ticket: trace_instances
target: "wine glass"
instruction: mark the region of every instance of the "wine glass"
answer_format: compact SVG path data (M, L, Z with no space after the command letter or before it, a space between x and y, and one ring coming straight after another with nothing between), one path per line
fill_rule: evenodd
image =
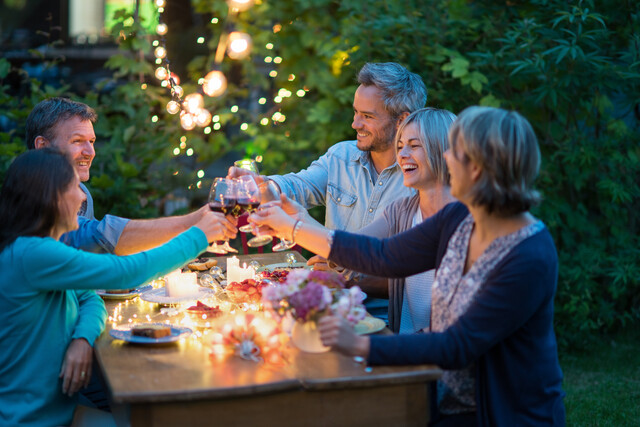
M253 176L249 175L245 175L236 179L236 202L238 209L236 213L238 217L245 213L250 213L257 209L261 202L260 189Z
M209 195L209 206L212 211L216 212L220 212L226 215L232 212L236 207L236 184L233 179L220 178L216 178L213 183ZM230 246L226 240L222 246L218 246L216 242L212 243L208 250L215 253L222 254L230 252L235 253L239 252Z
M261 203L260 204L261 207L267 207L271 204L280 200L280 190L274 181L266 180L258 186L260 190ZM262 236L258 235L246 243L251 247L262 246L272 241L273 237L268 235ZM291 248L296 245L292 242L282 239L279 243L273 247L273 251L283 251Z
M279 200L279 195L280 191L273 181L267 180L257 185L260 192L260 207L258 210L263 207L268 207L269 203ZM247 242L248 246L255 247L263 246L269 243L273 240L273 237L269 235L260 235L258 231L255 237L251 239Z
M256 161L252 159L241 159L243 160L238 160L234 162L234 167L247 170L259 175L259 171L258 166ZM241 232L248 233L252 231L252 225L246 224L237 229ZM245 177L249 177L254 178L250 175L245 175L238 178L241 179Z

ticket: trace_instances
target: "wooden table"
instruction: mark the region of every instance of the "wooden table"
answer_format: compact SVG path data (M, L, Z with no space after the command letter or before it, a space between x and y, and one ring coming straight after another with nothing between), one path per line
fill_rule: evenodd
M107 329L95 343L95 352L108 388L116 417L122 425L143 426L291 426L426 425L429 418L428 383L437 379L442 371L434 365L403 367L373 367L369 372L352 358L333 352L317 354L304 353L290 346L285 351L288 361L284 366L275 367L234 357L218 362L210 357L208 342L187 339L171 345L149 347L128 344L111 338L108 332L114 323L108 323ZM150 313L158 316L159 310L154 304L133 302L121 305L122 323L135 314L140 318ZM240 256L241 263L256 260L262 264L282 262L285 256L281 253ZM116 303L107 300L107 308L111 313ZM298 253L294 252L298 260L304 260Z

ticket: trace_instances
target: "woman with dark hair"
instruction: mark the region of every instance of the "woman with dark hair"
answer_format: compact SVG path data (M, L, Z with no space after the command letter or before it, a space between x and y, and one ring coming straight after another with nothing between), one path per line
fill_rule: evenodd
M157 276L182 266L205 250L209 241L226 239L235 235L235 225L220 214L210 212L198 224L161 247L125 257L92 254L74 249L57 241L62 234L77 228L77 212L84 198L77 174L68 159L60 152L50 149L28 151L16 158L9 168L0 195L0 343L0 425L70 425L77 405L75 392L89 381L90 365L70 364L73 353L83 346L91 346L104 328L106 311L101 300L91 289L125 289L135 287Z
M412 364L435 363L446 369L437 386L437 414L434 426L514 426L565 425L562 379L553 327L553 299L556 291L558 262L554 244L546 226L527 211L540 199L532 187L539 170L540 154L535 135L529 123L517 113L488 107L469 107L461 113L449 131L450 148L445 155L451 179L451 194L462 203L452 203L421 224L401 234L384 240L327 229L316 223L292 219L276 206L254 214L249 219L347 268L379 276L402 277L437 267L432 293L431 333L390 336L357 336L349 326L336 317L323 317L319 326L323 342L345 354L365 357L370 364Z

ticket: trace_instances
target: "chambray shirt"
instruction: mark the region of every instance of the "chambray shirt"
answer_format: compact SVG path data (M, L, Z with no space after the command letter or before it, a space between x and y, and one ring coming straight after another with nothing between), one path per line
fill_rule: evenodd
M86 203L82 207L78 215L78 222L79 228L71 232L63 234L60 240L64 243L75 248L94 253L113 253L120 237L129 219L114 216L110 215L106 215L101 221L97 221L94 216L93 200L88 189L81 182L80 186L87 198Z
M297 173L268 177L278 184L283 193L295 200L307 209L320 205L326 205L325 225L329 228L354 232L365 226L378 217L389 203L399 198L411 196L415 191L404 186L401 168L395 163L385 169L375 178L375 170L369 153L359 150L356 145L357 141L344 141L334 145L321 157L313 162L308 168Z

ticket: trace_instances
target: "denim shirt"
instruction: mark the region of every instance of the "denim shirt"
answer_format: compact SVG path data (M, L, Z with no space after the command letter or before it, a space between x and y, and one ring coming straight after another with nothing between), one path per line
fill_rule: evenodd
M87 197L86 203L82 207L78 217L78 229L67 233L63 234L60 241L72 247L89 252L98 253L113 253L120 237L129 219L114 216L110 215L106 215L101 221L97 221L94 216L93 200L88 189L81 182L80 187Z
M359 150L356 145L357 141L343 141L332 146L323 156L311 163L308 168L297 173L291 173L281 176L270 176L287 196L295 200L307 209L320 205L326 205L325 225L329 228L354 232L365 226L381 215L384 208L396 199L413 195L415 191L404 186L402 172L397 163L384 169L374 181L370 171L373 166L369 153Z

